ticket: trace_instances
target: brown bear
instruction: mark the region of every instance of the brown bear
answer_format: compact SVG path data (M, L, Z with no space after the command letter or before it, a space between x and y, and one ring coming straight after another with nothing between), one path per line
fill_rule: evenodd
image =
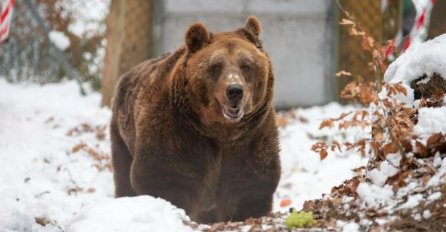
M211 223L219 221L239 221L247 218L267 215L272 210L272 198L277 186L280 176L279 143L273 103L274 76L270 59L264 50L259 36L261 29L257 17L251 16L243 27L231 32L210 33L203 24L197 23L190 26L185 36L185 45L174 52L140 64L121 77L116 92L113 102L111 126L112 155L116 193L116 197L140 195L149 195L162 198L185 210L192 220L202 223Z

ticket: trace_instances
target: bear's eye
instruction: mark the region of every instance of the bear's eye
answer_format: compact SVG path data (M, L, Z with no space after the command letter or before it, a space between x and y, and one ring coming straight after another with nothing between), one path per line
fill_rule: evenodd
M211 73L215 75L218 75L221 71L223 67L224 66L220 63L216 63L216 64L211 65L210 70Z
M242 71L246 72L250 72L251 71L251 67L247 64L243 64L239 67L243 70Z

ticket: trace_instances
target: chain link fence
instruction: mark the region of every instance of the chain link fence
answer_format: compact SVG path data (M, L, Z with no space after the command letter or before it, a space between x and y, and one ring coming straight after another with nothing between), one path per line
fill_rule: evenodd
M385 45L386 41L395 37L401 25L400 17L402 1L390 1L388 6L383 10L381 1L367 1L345 0L340 0L339 4L350 16L364 28L373 39ZM338 33L338 71L344 70L350 72L355 76L360 76L370 81L382 79L382 74L370 70L369 64L372 60L372 55L363 48L361 37L350 35L347 27L340 25ZM344 78L338 78L338 90L341 91L352 79ZM339 20L346 17L345 13L339 10Z
M109 10L110 0L30 0L32 7L23 0L16 1L8 41L0 45L0 76L4 76L10 81L15 82L27 80L42 83L55 82L67 77L67 71L60 61L60 56L56 55L58 49L68 61L69 65L80 77L82 81L90 81L94 87L99 88L105 53L105 33L106 29L105 20ZM45 30L32 13L31 7L35 8L50 31L48 40L45 34Z

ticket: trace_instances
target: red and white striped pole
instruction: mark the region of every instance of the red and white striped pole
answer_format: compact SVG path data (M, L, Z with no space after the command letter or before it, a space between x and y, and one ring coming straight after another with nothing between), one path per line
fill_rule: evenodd
M417 45L425 41L427 37L429 22L431 12L436 0L412 0L416 10L415 22L408 37L404 43L403 47L403 51L407 50L411 46Z
M2 0L0 4L0 44L4 41L6 40L9 35L10 26L12 18L13 12L13 8L15 1L16 0Z
M390 61L394 60L393 51L394 46L398 47L402 44L402 52L406 51L409 47L418 45L426 40L427 36L430 16L432 9L435 4L436 0L411 0L415 8L416 12L415 20L409 35L404 39L402 35L402 30L401 28L395 37L394 43L386 47L386 58ZM386 9L389 4L390 0L382 0L382 12Z

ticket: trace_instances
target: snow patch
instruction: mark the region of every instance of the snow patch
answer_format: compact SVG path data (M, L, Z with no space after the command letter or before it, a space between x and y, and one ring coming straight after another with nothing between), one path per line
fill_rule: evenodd
M73 218L67 227L67 232L102 231L110 231L121 232L132 231L136 232L155 231L192 231L191 228L184 225L183 220L189 220L184 211L175 207L170 203L162 199L149 196L137 196L139 197L111 199L97 205L92 205L82 210L78 215Z
M430 211L428 210L424 210L423 213L423 218L425 219L429 219L432 215Z
M421 221L421 217L420 213L415 213L417 214L413 215L413 218L418 221Z
M395 61L390 64L384 75L384 81L392 83L405 82L409 82L421 77L425 74L429 77L436 73L440 74L444 78L446 78L446 33L417 46L411 47Z
M1 202L0 205L1 210L0 211L0 227L5 231L31 231L36 230L37 225L34 224L35 219L27 213L19 209L17 209L15 205L9 204L6 202Z
M360 226L358 226L360 225L354 222L351 222L342 226L342 231L345 232L355 232L359 231Z
M442 161L441 166L435 175L428 181L427 186L427 187L436 186L437 186L441 183L445 183L446 181L446 159L445 157Z
M405 203L398 207L398 209L402 209L413 208L417 206L423 198L423 195L421 194L416 194L414 195L410 195L409 194L408 199Z
M290 121L288 125L280 129L280 137L282 174L278 189L275 194L274 206L273 211L288 211L290 206L300 210L305 200L320 198L323 193L330 193L332 187L342 184L344 180L354 177L354 173L350 170L367 163L367 158L360 155L358 151L340 152L330 153L324 160L320 160L319 154L310 150L313 144L323 138L330 140L335 139L341 143L345 141L355 141L365 136L367 131L356 128L352 128L340 131L336 128L319 130L320 123L325 119L337 117L342 113L347 113L358 109L357 107L349 106L343 106L337 103L331 103L322 107L299 108L293 111L296 116L297 120ZM292 199L292 205L280 208L280 201L285 198ZM300 118L305 120L298 120Z
M58 31L51 31L49 34L50 41L60 50L64 51L65 50L70 46L70 41L68 37L62 32Z
M428 201L434 201L440 199L442 195L441 192L438 192L434 193L428 196Z
M371 185L363 182L358 185L357 189L357 193L361 200L365 202L371 207L378 207L383 204L390 200L394 193L391 186L387 185L383 186L385 187L380 187L375 185Z
M429 108L420 108L418 112L419 113L418 118L418 123L414 127L414 133L421 136L427 136L432 134L441 132L446 134L446 107L433 107Z
M399 169L399 163L401 159L401 155L399 154L388 154L387 156L387 160L381 162L379 169L374 169L369 172L367 176L372 182L374 184L381 187L384 186L385 182L387 181L388 177L391 177L398 173Z
M434 159L433 164L435 168L439 168L441 166L442 160L440 153L441 152L437 152L435 155Z

